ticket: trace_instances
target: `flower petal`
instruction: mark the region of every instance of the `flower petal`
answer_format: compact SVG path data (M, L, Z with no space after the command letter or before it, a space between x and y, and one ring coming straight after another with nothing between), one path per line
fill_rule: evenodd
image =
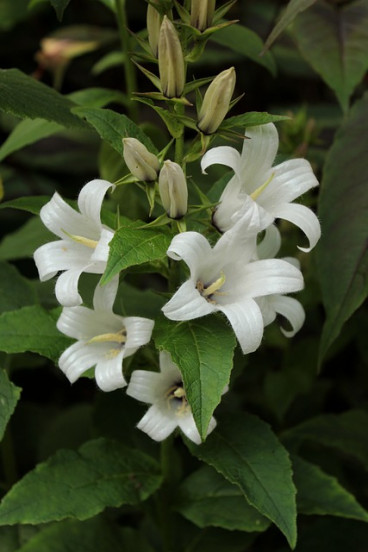
M258 244L257 249L257 255L259 259L267 259L274 258L278 252L281 246L281 236L279 231L277 227L273 224L266 229L264 237L262 241Z
M135 370L132 374L126 394L136 399L146 403L152 404L159 400L161 400L165 392L162 383L162 374L155 372L143 370Z
M85 235L86 230L85 226L86 222L83 216L67 204L57 192L55 193L49 202L41 208L40 217L43 223L49 230L62 239L66 237L65 231L74 235Z
M195 287L193 281L188 280L181 286L168 303L166 303L162 309L162 311L167 318L178 321L189 320L204 316L214 311L214 306L208 302L205 298L201 296Z
M298 197L306 192L310 189L319 185L319 183L314 174L310 163L305 159L291 159L271 168L269 177L273 172L274 176L267 187L260 195L257 201L272 213L277 205L291 202Z
M239 296L250 297L254 298L268 295L288 293L299 291L303 289L304 283L301 271L290 263L280 259L269 259L267 260L261 260L252 262L242 268L242 274L238 276L239 283L236 290Z
M250 127L246 132L241 155L241 165L239 175L242 183L242 187L245 192L250 194L267 180L266 175L267 171L271 168L277 152L279 142L277 129L273 123L269 123L264 125Z
M125 387L127 383L123 375L123 368L124 348L115 356L109 357L109 351L106 352L102 358L100 357L97 363L95 371L95 376L96 382L100 389L106 392L112 391L121 388Z
M146 318L140 317L125 317L123 320L126 328L127 334L127 340L125 344L125 356L127 357L135 353L138 348L146 344L150 341L154 325L154 321Z
M255 301L251 299L244 299L237 301L239 302L226 305L217 305L218 310L222 311L228 319L238 340L244 354L250 353L256 350L259 346L262 339L264 326L261 312Z
M280 295L276 295L271 297L273 307L276 312L286 318L292 326L292 330L287 330L280 328L283 334L287 337L292 337L300 330L304 323L305 319L305 312L300 302L293 298Z
M100 213L103 199L108 189L114 185L109 182L101 179L94 179L85 185L79 193L78 204L80 211L86 218L93 221L96 226L101 226Z
M72 269L82 269L89 263L90 255L90 250L79 244L66 240L59 240L47 243L38 248L34 253L34 260L38 270L40 279L41 281L45 281L53 277L58 271Z
M110 249L109 244L114 236L114 232L108 229L103 228L101 232L100 238L97 245L92 254L91 259L92 261L106 264L108 259Z
M174 417L169 417L160 409L158 405L153 404L137 425L137 428L143 431L156 441L162 441L172 433L177 426L177 419Z
M214 164L219 164L224 165L233 169L236 174L240 165L240 154L235 148L227 146L219 146L211 149L207 151L201 160L201 165L202 173L206 174L206 169L210 166Z
M59 366L71 383L74 383L80 376L84 372L95 365L98 360L98 348L92 344L88 345L84 342L78 341L65 350L59 359Z
M199 266L203 264L203 260L209 257L212 252L211 247L206 238L202 235L196 232L184 232L175 235L167 251L167 255L171 258L177 261L184 260L190 269L191 274L196 278L196 273Z
M179 427L185 435L188 438L196 444L200 445L202 441L194 420L192 413L191 412L183 416L177 415L177 422Z
M68 336L76 339L88 341L98 335L109 333L115 333L124 327L123 318L108 311L95 311L85 307L77 306L75 307L65 307L62 312L57 322L57 328L63 333Z
M309 252L316 244L320 238L321 234L321 229L319 221L317 217L311 209L303 205L297 204L285 204L277 207L277 213L275 210L275 216L287 220L300 228L306 235L309 241L309 247L306 248L298 246L299 249L304 252Z
M96 311L112 311L116 296L118 288L119 282L119 274L109 281L106 285L102 286L99 284L96 286L93 298L93 306Z
M55 294L58 301L62 306L69 307L80 305L83 301L78 291L78 284L79 278L84 269L84 267L77 269L71 269L67 270L61 274L58 278L56 282L55 290Z

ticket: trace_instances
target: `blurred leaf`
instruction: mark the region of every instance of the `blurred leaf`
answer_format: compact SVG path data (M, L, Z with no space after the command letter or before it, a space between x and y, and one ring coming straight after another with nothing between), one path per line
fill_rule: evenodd
M88 122L94 127L102 139L109 143L119 153L123 156L123 146L122 139L126 137L133 137L139 140L153 153L157 153L157 150L148 137L137 125L126 116L107 109L91 108L74 108L73 111L82 117L85 117Z
M212 37L215 42L229 48L235 52L239 53L249 58L268 69L272 75L276 75L276 67L274 59L270 52L268 52L262 56L260 54L263 47L263 43L260 37L253 31L239 24L236 24L216 32Z
M15 199L0 203L0 209L7 208L12 208L22 210L37 215L39 214L41 208L50 200L50 196L26 196L24 197L20 197Z
M239 414L227 417L208 438L202 445L197 446L186 440L186 444L191 452L200 459L212 466L232 483L237 485L241 490L250 504L255 507L258 511L276 524L286 537L291 547L295 547L296 541L296 509L295 496L296 492L292 479L292 472L291 465L287 452L265 422L250 414Z
M0 313L17 309L24 306L31 305L37 302L37 297L29 280L21 276L15 267L5 262L0 261Z
M264 112L250 112L240 115L236 116L227 118L225 120L221 125L221 129L239 127L245 128L258 125L262 125L267 123L287 120L291 117L284 115L274 115Z
M0 162L12 153L26 146L34 143L40 140L58 132L59 132L65 128L60 124L42 119L37 118L35 119L25 119L20 122L4 142L0 148Z
M92 74L96 76L113 67L119 66L123 66L125 62L125 54L121 51L111 51L100 59L92 68Z
M327 414L316 417L306 421L286 431L283 435L283 441L294 448L299 446L306 440L316 442L324 446L336 448L345 455L352 456L362 462L366 469L368 469L368 441L367 437L368 417L368 413L362 410L351 410L339 415Z
M13 384L8 378L7 374L5 370L0 368L0 441L2 440L6 427L20 397L21 389Z
M115 233L113 238L110 243L110 248L107 266L101 281L102 285L106 283L121 271L129 267L161 259L166 257L166 252L173 237L166 228L137 228L137 222L132 226L121 226Z
M277 23L271 32L266 41L262 53L266 52L277 38L287 27L294 19L298 14L314 4L317 0L290 0L286 8L283 12Z
M0 315L0 350L9 353L20 353L28 351L40 354L55 361L59 358L60 354L72 343L72 340L60 333L56 327L56 318L50 313L46 311L39 306L27 306L15 311L6 312Z
M100 177L110 182L114 182L118 180L125 174L129 171L128 170L122 155L117 152L109 143L103 141L100 148L98 160ZM119 193L121 193L121 189L120 187Z
M230 530L237 530L251 532L265 531L269 526L269 521L258 513L259 512L249 505L240 489L236 486L230 483L213 469L208 466L204 466L187 477L177 490L175 509L199 527L215 526Z
M119 290L117 299L117 303L121 303L125 316L140 316L155 319L166 301L166 298L150 289L138 289L124 281L119 286Z
M298 511L305 514L330 515L355 519L368 522L368 512L362 508L353 495L341 486L337 479L323 472L321 468L304 460L293 454L292 459L294 476L294 480L297 490L297 501Z
M314 69L334 91L344 111L348 109L349 99L356 86L362 79L368 67L368 0L357 0L352 2L339 4L326 2L321 0L313 7L297 17L294 24L295 36L301 53Z
M186 396L191 407L195 422L202 440L206 438L208 426L213 412L220 402L222 394L229 383L231 370L233 365L233 354L236 344L234 333L228 324L222 317L212 316L186 322L174 323L163 316L156 320L153 336L157 349L169 352L174 363L178 365L182 374Z
M49 0L51 4L55 10L58 20L61 21L63 17L64 12L70 1L71 0Z
M19 552L99 552L123 550L130 550L126 546L126 532L121 530L117 525L100 518L96 518L85 522L80 522L71 520L58 523L44 529L31 539L19 549ZM135 541L139 546L142 542L143 547L136 549L143 552L150 552L151 548L144 548L143 540L136 531L131 530L135 537ZM128 539L130 535L128 531Z
M367 297L368 285L367 224L368 216L368 189L366 183L368 176L368 158L366 152L366 144L368 140L368 130L366 122L368 115L368 93L355 104L347 119L339 130L326 161L321 189L318 217L322 220L322 236L317 251L317 258L324 305L327 317L321 338L319 358L321 362L330 346L339 335L344 324Z
M1 31L8 31L12 29L17 23L24 19L26 19L29 14L28 11L28 0L12 0L10 1L4 1L0 2L0 27Z
M41 220L38 217L29 219L24 225L14 232L6 235L0 244L0 260L15 260L30 257L32 258L35 250L43 244L52 240L54 236L43 224ZM27 205L32 205L29 202ZM24 200L23 204L26 204Z
M78 451L60 450L46 462L40 464L16 484L3 499L0 505L0 524L30 523L34 524L71 518L83 520L94 516L108 507L118 507L124 504L136 504L146 499L160 486L162 479L157 462L150 457L136 450L128 448L116 441L101 439L86 442Z
M11 113L17 117L35 119L40 118L55 122L65 127L78 128L86 128L85 123L79 118L71 113L71 108L74 107L73 103L53 89L16 69L0 69L0 85L1 97L0 110L6 113Z
M68 98L80 106L92 108L101 108L111 103L118 103L124 105L127 103L126 95L121 92L116 90L99 87L93 87L76 91L68 95Z
M222 529L209 527L201 530L199 534L197 533L190 543L190 544L185 547L184 552L245 552L255 539L256 534L248 534L243 532L231 531L226 531Z

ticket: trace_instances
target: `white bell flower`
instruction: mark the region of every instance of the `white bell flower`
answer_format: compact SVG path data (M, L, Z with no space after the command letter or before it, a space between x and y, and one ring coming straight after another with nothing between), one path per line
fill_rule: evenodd
M213 248L204 236L196 232L185 232L174 236L167 252L168 256L175 260L184 260L190 269L190 277L178 290L162 310L166 317L172 320L179 321L194 319L220 310L228 318L244 354L255 351L259 346L263 335L264 325L262 313L256 299L271 295L277 295L295 292L303 289L303 277L299 269L288 262L278 259L268 259L256 260L256 230L258 223L254 212L246 214L232 229L224 233Z
M130 396L144 402L152 405L137 425L138 429L143 431L156 441L161 441L168 437L177 427L191 440L197 444L201 444L201 439L186 397L181 374L177 365L172 362L170 354L164 351L160 355L160 372L137 370L133 372L126 392ZM208 434L216 427L216 421L212 416L208 429Z
M243 204L246 198L251 198L254 207L258 208L263 227L267 226L273 222L275 218L285 219L298 226L306 235L309 241L309 248L298 247L303 251L309 251L315 246L320 237L321 231L318 219L312 210L303 205L292 203L298 197L319 184L314 174L310 164L306 159L292 159L275 166L272 166L277 153L279 141L276 128L273 123L247 128L241 155L234 147L222 146L211 149L204 155L201 161L202 172L205 172L208 167L214 164L221 164L232 168L235 174L227 184L220 198L220 202L214 214L214 224L223 232L231 228L237 219L237 213Z
M55 293L60 304L64 306L74 306L82 303L82 299L78 291L78 281L82 272L101 274L105 271L109 250L108 245L114 234L113 230L101 224L100 213L103 199L107 191L114 185L104 180L96 179L86 184L80 192L78 199L79 213L71 207L56 192L48 203L42 207L40 214L41 220L47 228L61 239L43 245L35 251L34 258L41 281L46 281L55 276L57 272L62 271L56 282Z
M94 295L93 302L94 310L83 306L68 307L64 308L57 322L57 329L68 336L78 340L64 351L59 360L59 366L71 383L75 382L85 371L95 366L95 376L97 384L103 391L110 391L127 386L123 373L123 359L132 355L142 346L148 343L151 337L154 321L139 317L123 317L113 313L113 307L118 287L118 277L116 277L104 286L97 285Z
M300 330L304 323L305 319L305 312L303 307L297 299L283 295L278 294L270 295L256 299L257 303L260 307L263 318L264 326L271 324L279 313L283 317L288 321L291 326L292 330L286 330L282 327L280 328L282 333L287 337L292 337ZM279 231L274 225L270 225L266 230L264 238L257 246L257 255L258 259L274 258L279 251L281 244L281 239ZM297 258L285 257L283 260L290 263L298 269L300 269L300 263Z

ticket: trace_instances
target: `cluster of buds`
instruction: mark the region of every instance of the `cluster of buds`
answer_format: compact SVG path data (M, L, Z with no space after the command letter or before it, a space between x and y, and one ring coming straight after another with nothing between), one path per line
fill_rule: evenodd
M191 25L201 31L203 31L211 26L215 10L216 0L191 0Z
M135 138L123 138L124 150L124 160L131 173L140 181L147 182L153 182L158 179L160 197L164 208L169 218L176 219L182 218L187 213L188 193L186 179L182 168L176 163L169 160L165 161L160 171L160 160L147 149L145 145Z

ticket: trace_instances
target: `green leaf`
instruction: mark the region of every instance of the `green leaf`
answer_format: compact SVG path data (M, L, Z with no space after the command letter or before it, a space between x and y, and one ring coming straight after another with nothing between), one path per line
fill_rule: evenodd
M110 245L109 256L106 269L101 281L104 284L111 280L115 275L129 267L165 258L167 250L172 240L172 236L166 228L139 228L133 226L122 226L115 233Z
M270 52L268 52L263 56L260 55L263 45L261 38L253 31L239 24L237 24L218 31L211 37L215 42L229 48L234 51L248 57L253 61L263 66L269 70L274 76L276 72L276 67L274 59Z
M16 523L28 523L35 524L71 518L84 520L94 516L108 507L118 507L124 504L137 504L147 498L158 489L162 481L158 463L153 459L137 450L127 448L119 442L101 438L85 443L78 451L61 450L45 462L40 464L32 471L28 473L9 491L0 504L0 525L12 525Z
M228 531L217 528L207 528L196 533L195 537L191 540L190 544L184 548L184 552L244 552L249 549L257 534L247 534L243 532L233 531ZM188 532L185 526L186 533Z
M61 131L64 127L58 123L52 122L36 118L38 119L25 119L19 123L5 141L0 148L0 162L12 153L28 145L32 144L57 132Z
M99 552L133 550L133 548L129 548L129 542L135 542L136 548L140 552L152 552L152 550L145 542L141 535L136 531L129 528L121 530L117 525L98 517L84 522L80 522L73 520L69 520L55 524L41 531L20 548L18 552Z
M95 64L92 68L92 74L96 76L113 67L119 66L123 66L125 61L125 55L122 51L118 50L116 51L111 51L101 58Z
M283 435L283 441L294 448L300 446L304 440L316 442L324 446L336 448L345 455L352 456L362 462L366 469L368 468L368 444L366 433L368 422L368 413L362 410L351 410L339 415L329 414L319 416L311 419L287 431Z
M295 36L301 53L313 68L334 91L344 111L348 109L349 99L356 86L362 79L368 67L368 0L357 0L352 2L340 4L320 1L313 7L297 17L294 24Z
M31 305L37 302L37 297L29 280L21 276L15 267L5 262L0 261L0 313L17 309L24 306Z
M119 153L123 156L123 146L122 139L126 137L133 137L139 140L153 153L157 153L157 150L147 135L132 121L126 116L107 109L93 108L74 108L73 112L85 118L96 130L102 139L109 143Z
M127 103L126 95L119 91L100 87L92 87L90 88L82 89L69 94L67 97L75 103L83 107L96 108L100 108L112 103L118 103L124 105Z
M267 51L273 43L278 37L288 26L295 18L298 14L313 5L317 0L290 0L290 1L280 18L268 37L266 41L264 46L263 53Z
M261 125L272 122L276 122L286 120L291 118L283 115L273 115L266 112L249 112L241 115L236 116L228 118L221 124L221 129L224 129L237 127L241 127L245 128L253 126Z
M228 416L208 438L206 442L198 446L186 440L187 445L192 453L200 459L212 466L232 483L240 488L250 505L254 506L259 512L274 522L286 537L291 547L296 545L296 506L295 495L296 491L293 483L291 465L287 452L273 433L268 425L255 416L248 414L239 414L235 416Z
M61 21L63 17L64 12L70 1L71 0L49 0L51 4L55 10L58 20Z
M368 115L368 93L356 103L348 118L339 130L326 161L321 189L319 208L318 213L323 225L322 235L317 251L317 257L323 301L327 317L323 330L320 346L320 362L324 358L329 347L339 335L344 324L366 298L368 289L368 260L366 236L366 222L368 218L368 189L365 182L368 177L368 158L366 154L366 144L368 140L368 130L366 122Z
M43 309L39 306L27 306L15 311L6 312L0 315L0 350L9 353L20 353L28 351L40 354L55 361L59 358L60 355L73 341L59 332L56 327L56 320L52 314Z
M0 91L1 97L0 110L6 113L11 113L17 117L35 119L40 118L60 124L64 127L79 128L87 128L84 122L70 111L75 106L71 101L63 96L59 93L42 83L16 69L0 69Z
M208 466L204 466L184 480L177 491L177 502L174 508L199 527L215 526L230 530L253 531L257 532L266 530L270 523L259 512L249 505L240 489L236 486L230 483L213 469Z
M192 410L193 416L202 440L206 438L208 426L214 410L220 402L225 388L229 383L231 370L233 365L233 354L236 344L236 340L233 332L226 321L220 316L211 316L186 322L174 323L163 316L156 321L154 332L154 339L158 349L168 351L171 355L173 362L178 365L182 374L187 398Z
M50 196L26 196L24 197L20 197L15 199L0 203L0 209L8 208L12 208L22 210L33 214L38 215L42 207L50 200Z
M4 369L0 369L0 441L2 440L6 427L20 397L21 389L9 381L6 371Z
M337 479L323 472L321 468L304 460L296 455L292 455L292 459L294 476L294 481L297 488L297 501L298 511L305 514L320 515L330 515L355 519L368 522L368 512L362 508L353 495L340 485Z
M6 235L0 244L0 259L5 260L14 260L28 257L32 257L34 252L37 248L45 243L53 240L54 236L43 224L41 220L38 217L29 219L24 225L14 232Z

